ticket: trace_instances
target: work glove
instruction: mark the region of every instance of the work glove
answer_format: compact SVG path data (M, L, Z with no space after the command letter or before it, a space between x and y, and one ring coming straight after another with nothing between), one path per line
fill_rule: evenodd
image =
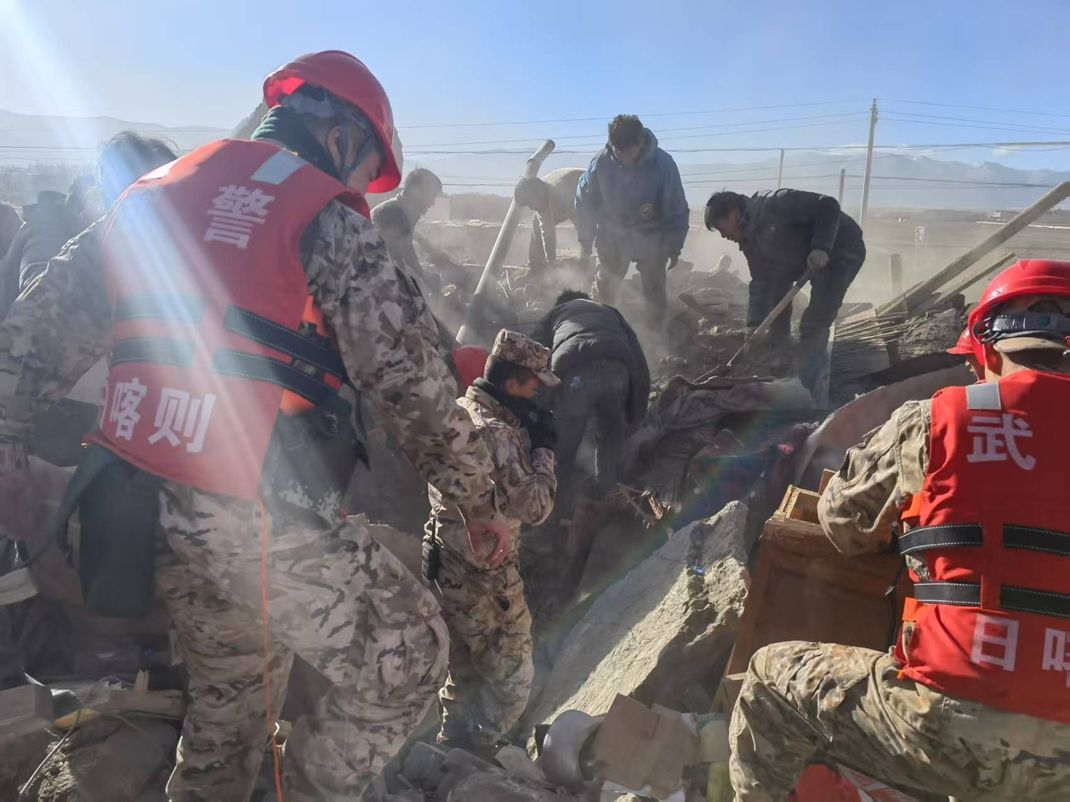
M819 271L825 269L829 263L829 253L821 248L816 248L811 250L807 258L807 268L814 271Z
M526 425L531 442L532 449L543 448L553 451L556 447L558 439L554 415L552 411L543 409L537 409L530 415Z
M670 271L676 267L679 261L680 254L678 252L670 255L668 264L666 270Z
M34 530L36 513L36 495L31 477L27 448L25 442L17 438L2 438L0 442L0 535L19 541L31 539Z

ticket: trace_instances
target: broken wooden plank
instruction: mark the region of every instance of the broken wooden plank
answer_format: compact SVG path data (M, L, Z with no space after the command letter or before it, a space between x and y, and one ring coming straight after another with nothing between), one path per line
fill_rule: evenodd
M46 729L51 726L54 714L53 702L51 692L47 687L33 683L29 683L0 691L0 742Z
M817 515L817 502L820 494L793 485L789 485L779 508L774 514L775 517L780 518L810 522L816 524L818 520Z

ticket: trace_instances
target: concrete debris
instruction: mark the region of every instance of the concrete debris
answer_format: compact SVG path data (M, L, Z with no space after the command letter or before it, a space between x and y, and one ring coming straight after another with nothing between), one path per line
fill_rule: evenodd
M140 718L136 720L98 720L74 732L42 769L25 798L39 802L114 802L119 799L137 802L164 802L163 787L171 768L178 732L175 726L161 721Z
M543 786L533 784L518 777L499 773L482 773L469 776L455 787L448 796L448 802L577 802L579 797Z
M608 710L618 692L645 702L657 702L676 708L684 691L695 682L718 675L731 648L749 582L743 540L747 506L735 501L715 516L675 532L662 547L598 597L568 635L541 697L527 718L533 723L553 721L564 710L576 709L596 715Z

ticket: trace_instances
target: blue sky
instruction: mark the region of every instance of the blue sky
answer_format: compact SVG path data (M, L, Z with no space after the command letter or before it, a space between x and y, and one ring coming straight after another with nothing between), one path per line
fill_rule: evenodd
M99 0L0 0L0 107L23 113L108 115L136 121L230 126L253 107L263 75L295 54L325 48L344 48L363 58L388 88L406 146L476 147L462 143L507 141L492 147L528 147L520 139L548 136L593 153L604 131L604 120L620 111L640 113L669 149L754 146L801 147L865 142L869 98L878 97L882 112L877 143L962 143L1031 140L1070 140L1070 82L1066 78L1066 33L1070 28L1070 2L1028 0L1016 4L984 0L755 2L604 2L464 2L278 2ZM995 158L1014 166L1070 167L1070 149L1023 153L972 150L948 151L946 158L978 161ZM462 127L413 126L590 118L598 120ZM706 153L702 161L746 159L748 154Z

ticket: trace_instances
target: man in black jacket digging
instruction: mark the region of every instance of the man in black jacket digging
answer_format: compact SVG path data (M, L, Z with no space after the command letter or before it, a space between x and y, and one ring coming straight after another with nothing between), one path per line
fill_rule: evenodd
M849 287L861 268L866 252L861 229L853 219L842 211L835 198L806 191L783 189L773 192L757 193L750 197L727 191L714 193L706 204L705 223L707 228L738 244L747 260L751 275L747 322L748 328L756 328L807 269L812 271L809 305L800 322L799 378L809 390L814 388L824 368L830 328L836 317ZM790 308L775 321L769 333L771 347L785 347L790 343Z
M571 290L561 293L532 336L552 350L552 370L562 379L549 403L555 412L558 437L557 454L558 495L555 518L572 516L581 480L577 467L577 454L588 432L595 454L594 486L590 493L599 500L614 491L624 472L624 443L630 431L645 417L650 389L650 374L646 358L634 331L614 307L592 301L585 293ZM546 526L524 546L533 578L528 587L562 586L570 583L563 577L575 566L568 566L561 527ZM572 589L561 587L556 591L546 590L549 597L565 595ZM539 603L534 604L536 616L540 617Z

